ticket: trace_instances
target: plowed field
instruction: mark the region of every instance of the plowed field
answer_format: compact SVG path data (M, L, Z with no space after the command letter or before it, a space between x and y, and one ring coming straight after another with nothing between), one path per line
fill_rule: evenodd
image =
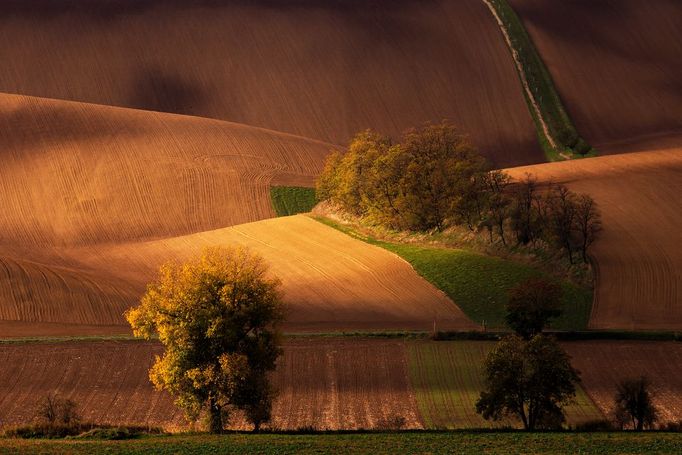
M123 313L126 308L136 304L147 283L155 278L159 265L170 259L182 260L208 246L221 245L239 245L246 246L261 254L271 266L273 272L282 279L285 299L288 306L285 330L292 331L360 330L367 329L409 329L430 330L435 319L441 329L468 329L476 327L447 296L418 275L408 263L391 253L348 236L303 215L274 219L191 235L147 242L24 251L22 256L33 255L33 263L65 264L63 266L35 267L6 261L4 282L0 282L2 319L27 322L27 335L38 335L29 330L40 330L45 322L66 324L79 334L78 327L67 324L102 325L102 333L111 333L113 325L124 326Z
M518 422L510 419L497 422L487 421L475 412L475 404L485 385L483 378L483 364L486 356L495 344L490 342L417 342L409 344L410 366L410 375L424 424L428 428L480 428L506 426L519 426ZM566 412L567 423L574 425L582 422L604 418L582 389L578 387L575 402L567 407Z
M541 180L568 184L571 189L592 195L602 211L604 229L599 240L594 244L592 252L597 272L597 285L590 323L590 328L607 329L649 330L662 329L680 330L682 325L682 232L682 148L618 155L511 169L509 173L520 178L527 172L535 173Z
M251 1L106 0L90 1L53 0L3 0L0 4L0 59L5 70L0 73L0 91L208 117L288 132L342 145L356 132L370 127L393 135L426 121L452 120L472 136L473 142L501 167L544 161L509 51L490 12L480 0L447 0L351 1L299 0L295 2Z
M0 358L5 366L0 371L0 422L3 427L28 423L34 416L37 404L45 395L54 393L75 400L79 405L83 420L101 423L122 423L161 426L171 429L187 428L186 422L167 394L155 391L148 379L147 371L161 350L159 344L138 342L80 342L82 343L0 345ZM288 429L310 426L320 429L341 429L374 428L382 421L397 416L404 417L406 428L420 428L421 424L407 374L407 361L404 343L400 341L330 340L303 339L290 341L284 347L284 355L274 376L274 382L280 393L274 405L273 427ZM234 420L234 426L244 428L244 421L237 415Z
M521 17L551 73L560 94L579 131L602 153L617 153L625 151L642 150L665 145L682 146L682 3L676 0L600 0L578 1L530 0L508 0Z
M290 135L213 120L12 95L0 95L0 244L40 246L106 243L181 235L274 217L269 194L271 184L294 183L309 185L320 171L331 145Z
M574 358L574 364L581 372L586 391L603 412L607 414L613 410L613 400L618 382L623 379L634 379L642 375L648 376L652 383L654 394L654 402L660 412L661 423L668 421L676 422L682 419L682 344L671 342L635 342L631 341L611 342L598 342L585 342L567 343L563 345Z

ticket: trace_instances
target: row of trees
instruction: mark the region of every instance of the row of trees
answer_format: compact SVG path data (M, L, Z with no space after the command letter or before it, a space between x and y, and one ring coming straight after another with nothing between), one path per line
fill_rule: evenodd
M317 183L318 200L329 200L348 213L394 229L417 231L442 230L451 225L463 225L474 231L487 231L492 243L496 238L505 245L512 241L523 245L543 241L564 250L572 264L577 252L587 262L589 249L601 229L600 214L593 199L589 195L575 193L562 185L539 185L535 177L528 175L520 181L513 181L506 172L491 169L486 161L451 124L444 122L410 130L404 134L400 143L395 144L387 137L368 130L357 134L344 155L338 152L331 154Z

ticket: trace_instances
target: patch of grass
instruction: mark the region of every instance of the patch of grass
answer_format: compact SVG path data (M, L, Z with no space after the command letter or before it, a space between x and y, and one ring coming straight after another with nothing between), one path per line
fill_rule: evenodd
M134 337L133 335L122 334L120 335L103 335L81 336L58 336L28 337L6 338L0 338L0 345L32 344L34 343L53 344L58 343L81 342L129 341L135 341L144 342L149 340ZM154 340L159 337L153 337Z
M556 140L559 150L554 150L547 141L532 104L524 90L524 94L540 137L540 142L550 161L563 159L559 153L570 153L574 157L582 157L595 156L596 152L579 134L563 105L562 101L554 85L551 75L536 48L522 21L506 0L490 0L491 4L495 9L512 41L512 47L517 51L523 72L551 136Z
M381 241L368 236L360 235L349 227L326 218L316 217L318 221L337 229L351 236L393 252L409 262L419 274L447 294L464 312L473 321L491 328L506 328L505 317L509 290L522 281L533 276L544 276L549 279L553 278L531 266L506 259L488 256L462 249L429 247ZM563 330L581 330L587 328L592 302L592 291L563 281L562 316L552 323L551 328Z
M468 341L457 341L453 342L413 342L408 344L409 360L408 368L412 385L414 389L418 407L426 428L457 428L520 427L520 423L511 419L498 422L487 421L475 412L475 404L484 385L482 368L486 355L496 344L492 342ZM575 402L566 408L567 424L572 425L603 419L603 415L580 387L578 387Z
M297 214L310 212L316 203L315 188L279 186L273 186L270 190L272 204L277 216L288 216Z
M391 433L300 435L264 434L255 435L235 434L218 436L204 435L188 435L156 436L124 441L52 441L0 440L0 453L22 453L27 454L50 453L87 454L96 453L121 454L199 454L210 453L233 454L251 453L268 454L316 454L323 453L348 454L443 453L476 454L502 453L506 454L523 453L563 454L570 453L593 454L663 454L680 453L682 449L682 435L673 433L564 433L482 432L401 432Z

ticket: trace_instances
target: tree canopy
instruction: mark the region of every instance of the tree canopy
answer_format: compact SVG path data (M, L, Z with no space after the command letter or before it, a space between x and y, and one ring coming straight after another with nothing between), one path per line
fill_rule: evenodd
M499 420L507 416L519 418L527 431L541 428L558 428L565 420L563 408L575 395L579 374L570 364L570 358L553 339L542 335L536 335L529 342L516 335L510 335L501 340L488 356L485 362L484 373L486 387L476 404L477 411L486 419Z
M658 419L658 411L653 402L653 395L651 391L651 382L645 375L639 378L631 379L624 379L618 384L615 399L614 416L617 424L622 428L627 424L631 424L633 429L637 431L652 427Z
M149 285L138 306L127 311L126 316L136 337L148 338L157 336L164 347L163 356L157 358L150 372L150 379L158 389L165 389L175 397L176 404L184 409L189 419L196 420L202 411L207 411L210 431L220 432L231 408L243 409L256 428L269 419L273 394L267 375L273 369L280 353L276 325L284 317L278 280L268 277L268 270L262 258L241 248L208 248L199 256L183 264L169 262L161 267L158 279Z
M329 201L347 213L393 229L416 231L442 230L454 225L466 226L473 231L488 231L491 244L496 238L505 245L514 240L519 244L544 242L564 251L572 264L576 252L580 252L584 262L588 262L588 251L601 229L600 213L594 200L588 195L574 193L562 185L551 185L542 189L532 174L515 182L502 170L493 170L462 133L447 121L405 131L399 142L371 130L360 132L352 140L345 155L335 150L328 158L324 169L317 181L317 200Z
M525 339L529 339L542 332L551 319L561 315L561 301L562 291L559 285L544 278L534 277L522 282L510 290L508 303L506 320L509 326L518 334Z

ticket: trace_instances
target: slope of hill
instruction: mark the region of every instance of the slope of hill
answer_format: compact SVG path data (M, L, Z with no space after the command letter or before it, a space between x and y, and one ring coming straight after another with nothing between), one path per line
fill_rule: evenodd
M665 144L682 145L682 24L682 3L676 0L592 0L588 1L508 0L522 18L549 70L579 132L602 153L613 153L659 147Z
M0 95L0 208L0 244L29 245L72 245L145 239L181 235L253 221L274 216L270 198L270 185L279 183L309 185L320 171L331 145L290 135L214 120L12 95Z
M573 190L593 195L602 212L604 229L592 252L597 272L596 292L590 322L590 328L603 329L653 330L660 329L679 330L682 326L682 235L680 229L682 223L682 149L674 149L616 155L573 161L515 168L508 171L515 177L522 177L527 172L537 175L541 181L552 181L565 184Z
M67 0L7 0L0 3L0 57L7 71L0 72L0 91L209 117L287 132L344 145L353 133L370 127L392 135L426 121L451 120L471 135L474 143L500 167L544 161L509 51L491 14L480 0L441 0L359 1L297 0L293 2L254 1L102 0L84 2Z
M0 303L0 318L28 322L26 331L42 329L37 323L61 323L78 335L78 327L71 324L102 325L102 333L111 333L109 326L126 325L122 315L125 309L136 304L147 283L155 278L159 265L171 259L181 260L198 253L206 246L245 246L261 254L272 268L272 272L282 279L287 311L285 331L367 330L372 329L431 329L434 320L444 329L470 329L475 327L452 301L416 273L409 264L393 254L350 237L305 216L299 216L273 219L217 230L153 241L95 245L80 247L36 250L26 249L16 256L31 258L34 263L48 265L31 269L27 266L10 268L14 261L3 260L7 277L0 290L6 299ZM63 292L48 279L54 276L60 285L68 288ZM17 283L24 292L16 293Z

